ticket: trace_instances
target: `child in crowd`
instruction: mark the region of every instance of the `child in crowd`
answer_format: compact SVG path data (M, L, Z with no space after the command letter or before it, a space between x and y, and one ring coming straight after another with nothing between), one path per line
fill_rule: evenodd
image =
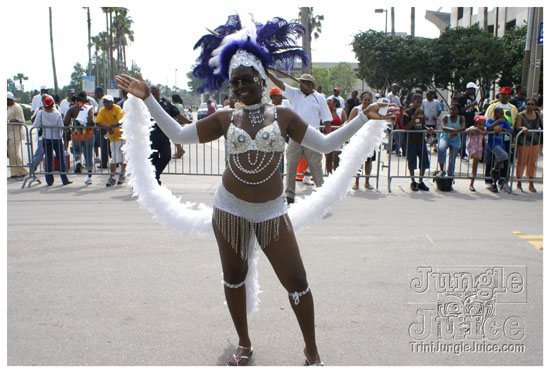
M486 118L482 115L478 115L474 117L474 126L469 127L465 132L469 137L469 141L467 147L467 151L470 156L472 160L472 176L469 188L470 191L475 192L474 183L477 173L478 165L482 156L483 148L483 141L487 132L485 126L486 122Z
M504 112L502 108L498 107L494 111L494 119L491 118L486 121L486 127L488 132L495 132L488 134L488 140L487 145L489 153L494 157L494 166L490 173L492 180L492 184L490 190L494 192L498 192L497 183L499 177L504 178L500 169L502 165L508 158L508 153L504 150L504 146L503 142L504 140L502 132L506 132L513 135L513 129L504 116Z

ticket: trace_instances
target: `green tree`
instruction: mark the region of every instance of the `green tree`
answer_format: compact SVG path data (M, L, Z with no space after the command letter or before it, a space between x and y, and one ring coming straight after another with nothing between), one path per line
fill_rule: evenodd
M67 89L70 88L75 89L76 92L82 90L82 77L87 74L86 73L86 69L78 62L73 66L74 71L71 74L71 80ZM66 88L65 86L64 89Z
M506 58L504 53L505 47L502 40L483 30L477 25L464 28L460 27L451 29L449 28L435 40L434 50L435 54L434 75L434 82L437 87L444 88L450 87L454 91L463 91L467 83L471 81L479 83L482 97L489 89L493 81L500 76Z
M319 86L323 87L325 90L327 89L332 85L331 80L329 74L329 69L316 66L312 66L312 75L313 75L315 79L315 83Z
M505 45L504 52L505 57L499 82L499 86L509 86L513 87L521 84L522 78L524 53L527 30L527 26L523 26L521 27L515 27L506 31L502 38L502 42Z
M14 81L19 81L20 85L20 90L23 91L24 91L23 81L29 79L27 75L26 77L23 73L18 73L13 77Z
M421 38L394 36L373 30L369 30L354 35L352 43L353 50L359 62L359 76L374 90L381 93L385 93L393 82L398 82L402 87L402 97L406 97L416 88L425 89L431 85L434 70L433 47L433 40Z
M345 98L351 91L353 86L357 79L357 77L353 70L353 68L351 64L343 62L340 62L329 70L329 74L331 83L332 83L331 87L339 87L341 90L341 96Z

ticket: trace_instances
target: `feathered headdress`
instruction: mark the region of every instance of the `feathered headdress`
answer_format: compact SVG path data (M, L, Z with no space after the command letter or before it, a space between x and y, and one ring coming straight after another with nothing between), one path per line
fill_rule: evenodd
M209 33L201 37L194 47L195 50L201 46L202 50L198 59L199 63L192 72L195 77L203 80L203 84L198 89L199 93L208 90L213 91L219 89L224 81L229 79L230 71L237 66L249 66L258 71L262 78L266 79L265 69L271 67L285 70L291 68L297 59L307 65L307 53L296 44L296 38L302 36L305 31L304 27L297 23L289 23L284 19L276 17L264 25L252 21L243 28L238 15L230 15L225 25L221 25Z

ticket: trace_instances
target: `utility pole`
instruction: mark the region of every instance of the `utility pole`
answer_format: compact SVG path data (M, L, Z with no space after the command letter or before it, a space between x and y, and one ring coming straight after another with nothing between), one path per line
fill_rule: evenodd
M391 7L391 34L392 36L395 35L395 16L394 7Z
M539 43L539 34L543 34L541 29L543 18L541 6L533 9L534 17L533 16L534 21L532 26L531 43L529 70L527 82L527 97L538 97L539 93L542 58L542 39Z
M49 19L50 35L51 49L52 63L54 79L54 89L56 94L58 94L58 85L56 69L54 53L53 39L52 18L52 9L53 8L49 7Z
M522 78L522 83L521 83L523 87L527 87L527 81L529 72L530 56L532 36L534 20L534 8L530 7L528 10L526 41L525 43L524 56Z
M415 7L411 7L411 36L415 37Z
M310 18L309 7L302 7L300 12L301 16L301 25L305 28L305 32L302 38L302 47L306 52L308 57L309 63L306 65L302 63L302 74L312 74L312 67L311 44L311 25Z

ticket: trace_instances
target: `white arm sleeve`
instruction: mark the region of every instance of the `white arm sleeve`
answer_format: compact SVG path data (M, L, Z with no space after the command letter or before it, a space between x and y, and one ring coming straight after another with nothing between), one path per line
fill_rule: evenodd
M196 123L188 124L183 127L168 114L151 94L144 101L144 102L152 116L155 120L157 124L161 129L174 143L183 144L191 144L200 143Z
M349 139L366 123L368 119L365 114L362 112L352 120L343 126L327 135L326 136L322 134L317 130L310 126L309 125L303 138L301 144L315 151L323 153L329 153L333 151Z

